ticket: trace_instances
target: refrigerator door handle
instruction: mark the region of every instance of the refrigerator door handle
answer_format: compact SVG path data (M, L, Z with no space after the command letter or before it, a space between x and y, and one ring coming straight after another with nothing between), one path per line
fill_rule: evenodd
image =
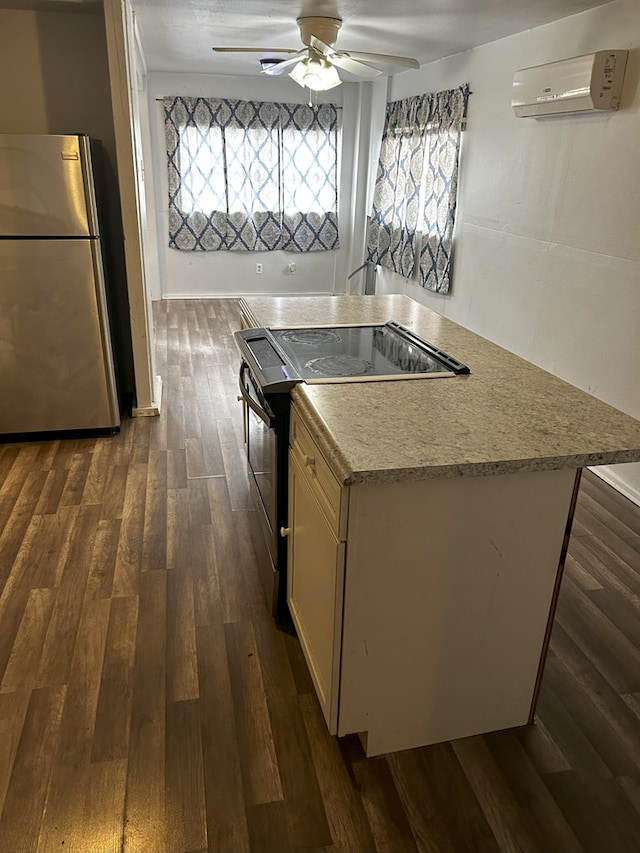
M100 237L100 228L97 211L97 204L93 174L93 166L91 152L90 137L81 135L78 139L84 182L88 229L91 236Z
M112 422L119 424L120 420L119 406L114 367L114 362L110 332L110 326L106 296L106 288L103 270L102 245L100 239L91 240L91 253L94 272L94 278L98 316L101 332L101 338L103 353L103 361L105 370L109 401L112 417Z

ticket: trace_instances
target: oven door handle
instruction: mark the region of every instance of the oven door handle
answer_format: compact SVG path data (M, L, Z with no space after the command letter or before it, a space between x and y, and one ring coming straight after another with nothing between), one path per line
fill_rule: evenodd
M274 418L254 401L247 391L244 378L246 371L250 369L246 361L242 360L240 368L239 379L240 398L270 429L274 427Z

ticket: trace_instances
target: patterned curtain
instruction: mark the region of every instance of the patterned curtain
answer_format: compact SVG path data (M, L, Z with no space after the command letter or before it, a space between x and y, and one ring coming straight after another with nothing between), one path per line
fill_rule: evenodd
M450 283L457 194L457 186L462 123L466 110L470 87L466 84L459 88L434 94L431 98L426 140L423 217L419 256L419 283L424 287L435 292L449 293Z
M376 181L368 244L368 260L373 263L383 265L407 277L413 276L415 264L415 237L418 224L420 195L424 150L424 133L429 107L427 94L388 103L387 108Z
M420 283L425 287L440 292L448 292L456 200L457 176L461 129L470 87L466 84L456 89L438 93L430 93L388 103L376 181L368 244L368 261L387 267L409 279L416 275L416 253L417 233L422 232L419 250Z
M314 106L206 98L171 97L164 99L166 144L168 157L169 191L169 246L182 250L287 251L307 252L338 249L337 191L337 111L335 105L325 104Z

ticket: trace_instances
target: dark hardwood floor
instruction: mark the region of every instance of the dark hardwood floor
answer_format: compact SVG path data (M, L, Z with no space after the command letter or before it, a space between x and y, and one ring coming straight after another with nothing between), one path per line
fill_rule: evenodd
M587 471L584 477L535 725L366 760L356 736L339 740L328 735L297 640L274 623L264 606L247 534L250 508L242 452L242 417L236 398L237 353L231 332L240 324L234 300L168 301L157 306L158 370L165 380L161 418L127 419L116 437L0 445L0 853L200 853L298 853L414 853L489 853L493 851L639 853L640 839L640 510Z

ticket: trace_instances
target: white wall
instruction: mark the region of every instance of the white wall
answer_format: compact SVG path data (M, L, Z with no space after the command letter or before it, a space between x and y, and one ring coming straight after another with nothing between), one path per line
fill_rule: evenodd
M338 104L341 113L342 137L339 222L341 247L338 251L305 253L265 252L183 252L168 247L167 174L162 97L174 95L203 96L305 103L309 94L287 77L233 78L219 76L150 72L148 76L149 115L151 147L150 156L153 180L149 181L149 166L147 162L148 205L157 212L155 226L158 257L158 285L154 291L154 298L215 296L321 294L345 291L348 273L362 262L362 228L354 228L355 217L361 223L366 212L355 190L356 177L363 166L357 142L363 112L366 122L370 85L346 84L317 98ZM292 274L287 271L288 263L295 263L296 271ZM256 263L262 263L263 274L256 274Z
M378 276L379 292L402 292L635 417L640 418L640 96L640 3L636 0L619 0L603 7L469 51L393 78L389 100L471 83L467 129L463 143L459 191L458 228L451 295L436 295L383 269ZM618 113L578 115L539 120L515 118L509 105L514 70L602 49L630 49L621 109ZM598 471L640 503L640 464L609 467Z

